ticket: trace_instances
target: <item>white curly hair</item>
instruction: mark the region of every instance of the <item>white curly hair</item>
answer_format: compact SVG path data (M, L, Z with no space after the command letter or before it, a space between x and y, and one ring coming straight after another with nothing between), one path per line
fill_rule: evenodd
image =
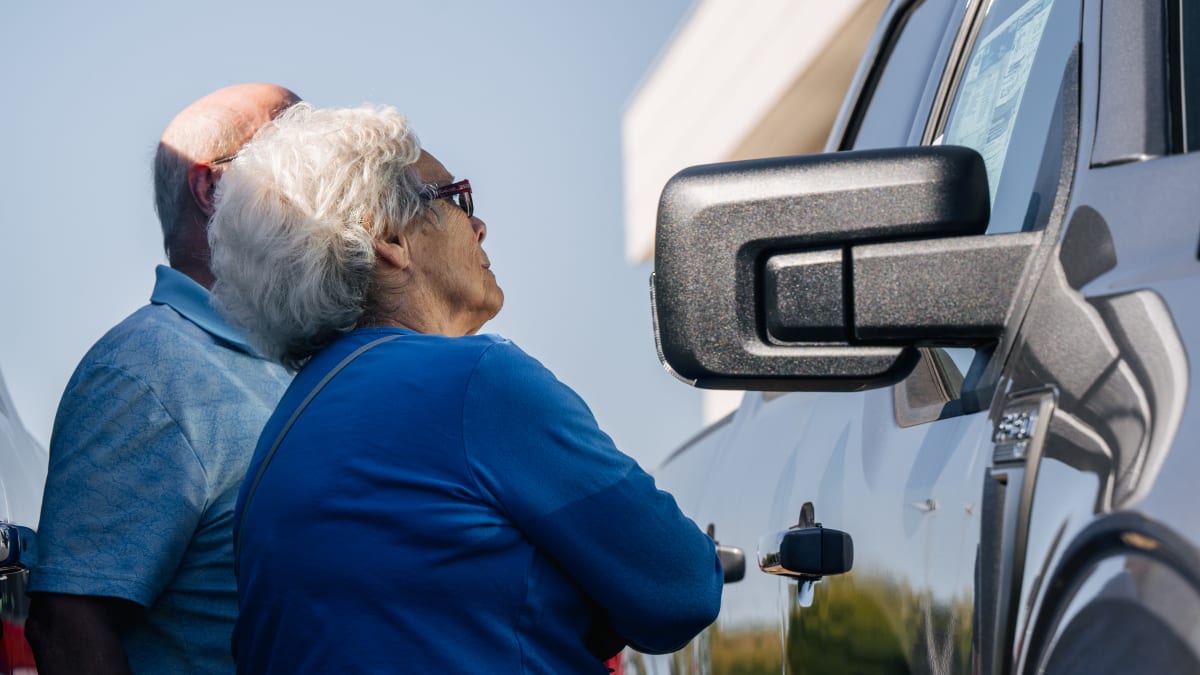
M301 102L280 115L241 150L217 186L215 211L209 227L215 303L231 322L245 329L253 347L294 372L337 336L359 325L372 311L372 281L375 262L374 239L398 238L417 219L429 219L433 212L423 194L424 186L414 167L421 154L420 143L403 116L395 108L366 105L356 108L320 109Z

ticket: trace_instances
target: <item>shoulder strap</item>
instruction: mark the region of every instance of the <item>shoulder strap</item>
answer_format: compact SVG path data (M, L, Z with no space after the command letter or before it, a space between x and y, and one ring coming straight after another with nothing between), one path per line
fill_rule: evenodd
M343 369L365 352L383 343L397 339L403 335L390 335L379 338L360 347L348 355L325 375L306 396L293 412L272 443L252 480L240 516L235 524L238 534L234 544L235 577L239 568L238 555L244 534L243 521L265 472L273 458L278 448L300 415L320 391Z

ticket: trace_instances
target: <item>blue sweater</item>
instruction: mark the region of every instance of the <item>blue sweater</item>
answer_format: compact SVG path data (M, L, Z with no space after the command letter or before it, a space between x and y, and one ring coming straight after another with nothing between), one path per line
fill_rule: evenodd
M233 647L241 673L605 673L588 646L624 641L644 652L659 653L678 649L717 617L723 577L713 544L633 460L617 450L580 398L534 359L505 339L488 335L453 338L389 328L353 331L323 351L298 375L263 432L251 468L252 477L285 421L317 382L352 350L385 334L404 336L368 351L337 375L304 411L276 453L247 511L244 485L237 510L244 532L238 559L240 613Z

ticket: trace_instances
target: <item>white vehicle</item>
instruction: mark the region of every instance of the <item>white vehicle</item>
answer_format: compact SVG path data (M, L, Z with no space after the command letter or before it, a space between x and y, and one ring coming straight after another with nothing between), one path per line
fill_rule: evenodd
M25 592L28 582L29 569L36 558L36 529L47 468L47 452L25 429L18 416L2 376L0 376L0 675L25 675L36 672L32 654L24 635L24 625L28 610L28 599Z

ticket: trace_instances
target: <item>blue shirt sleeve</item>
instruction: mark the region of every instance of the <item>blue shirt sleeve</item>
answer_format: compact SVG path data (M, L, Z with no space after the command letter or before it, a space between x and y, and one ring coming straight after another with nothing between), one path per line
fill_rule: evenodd
M202 517L207 492L205 474L192 448L149 386L114 366L96 365L77 373L65 393L56 418L39 532L39 561L31 577L31 591L124 598L148 607L170 582Z
M716 618L722 586L722 573L713 542L680 511L673 497L657 489L652 478L618 449L598 425L585 403L541 364L507 341L492 345L481 358L466 389L463 435L468 464L482 492L489 494L538 549L557 561L610 617L613 629L634 647L644 652L659 653L677 650Z

